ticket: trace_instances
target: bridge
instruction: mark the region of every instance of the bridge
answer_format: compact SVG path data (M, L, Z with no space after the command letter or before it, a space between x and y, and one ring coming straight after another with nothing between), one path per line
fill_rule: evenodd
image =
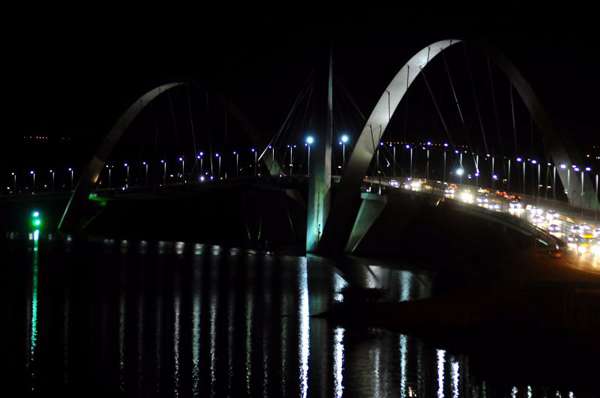
M334 68L331 53L324 53L312 77L310 88L303 88L279 131L267 143L245 118L239 109L229 108L232 115L242 124L251 146L227 153L197 151L194 143L193 157L181 156L134 163L110 160L121 139L132 125L161 98L179 90L190 89L190 84L181 82L163 84L141 95L117 120L87 165L77 170L77 183L74 185L74 169L69 167L70 182L65 184L72 192L59 224L59 231L77 233L85 230L99 215L90 208L125 198L133 203L152 198L195 198L221 189L248 199L248 190L274 190L305 209L305 225L294 223L288 212L291 228L304 237L306 252L333 256L356 251L390 204L389 195L408 184L410 195L425 201L453 201L444 191L456 189L469 192L479 198L479 190L517 194L523 198L530 196L530 207L543 201L545 209L561 209L573 225L595 219L600 208L598 201L598 176L591 164L564 135L559 133L530 85L512 62L498 50L485 43L442 40L428 45L410 57L387 86L357 134L335 137L334 114ZM543 142L543 152L536 157L491 151L482 121L480 105L475 101L483 145L479 147L455 143L431 83L431 65L444 66L452 96L452 103L464 124L464 112L445 54L467 46L469 51L479 54L500 71L510 83L513 128L515 128L514 90L537 127ZM447 137L442 141L433 142L425 138L419 141L386 140L386 130L414 84L421 79L424 83ZM543 241L553 248L560 244L548 229L542 230L536 225L506 218L504 213L480 207L469 211L471 216ZM303 147L282 139L282 131L291 124L298 109L309 96L315 100L305 108L311 115ZM42 198L42 189L36 189L36 172L32 170L18 180L31 179L29 192ZM411 188L411 181L426 186L437 185L436 192L420 193ZM13 172L6 188L10 193L18 194L17 177ZM260 240L262 234L246 224L249 239ZM54 188L55 171L50 170L51 182L45 185ZM566 239L570 232L560 230L560 237ZM262 218L255 229L262 231ZM509 211L509 200L501 205ZM134 178L133 167L139 170ZM478 99L473 85L473 97Z

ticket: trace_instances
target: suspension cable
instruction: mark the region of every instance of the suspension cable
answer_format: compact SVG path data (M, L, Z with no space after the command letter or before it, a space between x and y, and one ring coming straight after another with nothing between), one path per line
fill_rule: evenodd
M192 141L193 151L194 167L197 167L197 155L198 153L196 143L195 127L194 125L192 109L191 89L191 85L189 85L188 88L188 97L187 95L188 103L188 115L189 113Z
M442 57L444 65L449 82L453 95L454 100L456 105L459 117L464 127L465 123L459 101L456 92L455 87L452 80L449 67L445 56L445 52L446 51L442 52Z
M512 81L511 83L509 79L510 99L511 107L512 125L513 129L514 149L514 154L518 153L518 145L517 136L516 123L515 112L513 94L513 90Z
M451 134L447 126L444 118L439 107L433 92L428 81L423 67L421 67L421 73L423 76L426 86L439 117L447 135L449 141L450 141L451 145L455 145L453 143L453 138L452 140Z
M479 99L477 94L472 71L470 64L470 61L466 45L463 47L464 51L467 70L469 74L474 101L480 127L480 131L482 136L482 140L484 145L485 152L489 154L489 151L486 136L486 132L484 126L480 108Z
M491 64L489 56L487 58L487 66L490 85L492 97L493 108L496 125L497 136L499 145L502 152L504 152L499 121L494 84L493 83Z
M180 140L179 139L179 135L177 123L172 99L171 92L167 92L167 97L168 99L170 112L173 123L174 132L176 139L176 146L179 147Z
M296 110L299 105L309 93L312 88L311 83L313 77L314 71L311 71L309 75L305 81L301 89L297 95L292 105L283 122L276 133L265 147L258 157L259 162L267 151L270 146L275 146L281 136L284 132Z
M363 122L367 120L365 116L349 91L342 80L338 77L336 75L335 80L335 82L342 92L346 97L360 118Z

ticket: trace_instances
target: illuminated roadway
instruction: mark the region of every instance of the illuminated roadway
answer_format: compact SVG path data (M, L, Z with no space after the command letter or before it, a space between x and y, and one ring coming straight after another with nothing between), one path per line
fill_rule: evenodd
M514 217L529 224L532 229L540 231L542 241L544 235L555 237L554 242L547 242L548 246L557 245L561 250L557 251L556 256L562 256L559 252L566 251L563 261L564 265L586 271L600 272L600 222L589 218L573 215L578 211L574 208L570 213L552 208L547 200L544 206L537 205L534 200L529 200L504 192L468 185L462 185L437 181L429 181L419 178L390 178L366 177L364 189L368 192L378 191L380 186L384 189L393 189L406 190L411 192L436 195L445 200L453 200L468 206L475 206Z

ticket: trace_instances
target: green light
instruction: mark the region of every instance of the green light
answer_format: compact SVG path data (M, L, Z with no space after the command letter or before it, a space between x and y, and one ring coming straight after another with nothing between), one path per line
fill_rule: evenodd
M36 210L33 210L31 214L31 224L35 229L39 229L42 225L43 224L40 211Z

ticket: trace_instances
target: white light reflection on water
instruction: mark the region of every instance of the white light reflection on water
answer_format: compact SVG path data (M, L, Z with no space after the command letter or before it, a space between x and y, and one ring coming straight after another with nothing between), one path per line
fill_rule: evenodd
M180 337L181 319L180 321L181 313L181 299L179 287L177 284L175 287L173 308L174 312L173 342L173 390L174 396L178 398L180 391L180 381L181 383L180 364L181 360L180 355Z
M144 324L144 309L143 294L141 291L139 294L138 300L137 333L137 375L138 391L142 391L143 381L143 346Z
M155 347L155 391L159 394L161 390L161 386L160 382L161 378L161 367L162 361L161 356L162 344L162 323L163 301L162 293L157 294L156 313L156 324Z
M30 329L28 366L29 368L31 379L31 390L35 392L36 386L36 380L37 376L36 371L36 366L38 343L38 309L39 305L38 301L39 277L39 230L35 230L32 237L34 243L32 261L32 285L30 317L31 321Z
M413 282L412 277L413 277L412 273L405 271L400 271L400 301L407 301L411 298L410 296L412 284Z
M527 386L527 398L532 398L533 393L532 392L532 388L531 386Z
M245 360L246 388L248 395L251 395L252 377L252 330L254 311L254 296L251 287L246 287L246 303L245 336ZM249 267L248 272L250 273L254 271L254 267Z
M337 327L334 331L334 385L335 397L338 398L342 397L344 388L343 381L344 357L344 338L345 328Z
M406 398L407 394L407 335L400 335L399 341L400 351L400 394L401 398Z
M269 345L272 344L271 335L271 327L262 327L262 355L263 381L262 385L263 389L263 396L269 396L269 363L270 359L269 352ZM263 322L268 325L270 325L272 320L270 316L271 312L271 290L267 288L262 290L263 296ZM264 273L265 286L271 286L272 272L272 267L271 258L266 255L263 259L265 266Z
M227 326L228 344L227 348L228 352L228 392L230 396L232 392L234 370L234 338L235 326L235 309L236 289L229 289L228 295L227 312Z
M299 348L300 356L299 360L301 397L307 397L308 389L309 354L310 350L309 342L310 332L309 305L308 276L307 262L306 257L303 257L299 268L299 279L298 283L299 295Z
M518 393L518 390L516 386L514 386L511 391L511 396L512 398L516 398Z
M125 326L126 307L125 292L121 290L119 298L119 369L120 391L125 392Z
M193 277L193 281L192 326L192 388L193 396L199 396L200 380L200 350L201 328L201 306L202 302L201 275L202 271L201 264L198 260L194 260ZM194 258L198 259L199 257Z
M438 387L437 394L438 398L444 398L444 382L445 360L445 354L446 354L445 350L437 350L437 359L438 381Z
M458 398L459 396L459 372L460 368L459 363L458 361L452 361L451 364L451 368L452 374L451 372L452 380L452 390L453 398Z
M212 257L215 261L212 262L212 267L211 283L212 287L210 290L209 315L209 334L210 360L211 396L216 396L217 380L217 368L216 370L217 353L216 349L217 345L216 338L217 340L217 324L216 320L218 311L218 275L219 265L216 261L217 257Z

